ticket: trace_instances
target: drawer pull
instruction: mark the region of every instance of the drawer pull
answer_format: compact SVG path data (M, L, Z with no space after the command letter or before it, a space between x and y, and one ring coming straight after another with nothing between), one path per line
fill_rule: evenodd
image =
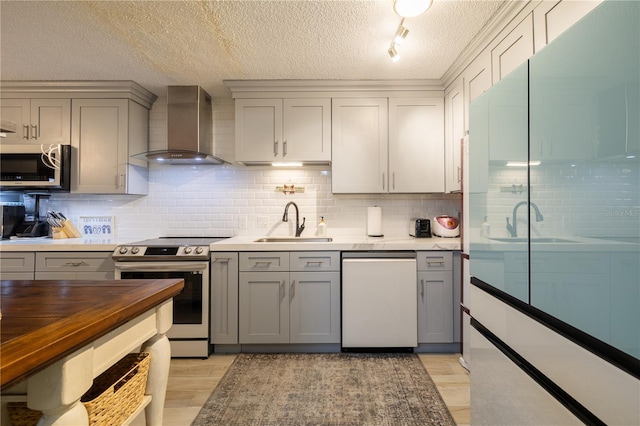
M83 266L89 266L89 264L83 261L79 261L81 262L66 262L65 265L68 266L76 267Z
M264 267L268 267L271 265L272 261L256 261L254 267L259 267L263 266Z
M322 261L307 261L307 266L312 266L314 265L318 267L322 266L324 262Z
M427 265L430 266L435 265L439 265L444 266L445 264L445 262L443 261L427 261Z

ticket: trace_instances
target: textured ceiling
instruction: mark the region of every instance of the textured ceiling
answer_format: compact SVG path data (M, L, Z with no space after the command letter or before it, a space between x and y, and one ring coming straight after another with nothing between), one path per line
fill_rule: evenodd
M393 1L332 0L314 1L291 0L285 1L2 1L0 5L0 77L5 80L134 80L161 97L169 84L198 84L215 96L231 96L221 81L228 79L439 79L459 55L505 2L499 1L471 0L437 0L425 14L404 21L410 33L400 50L401 60L394 64L386 52L401 20L393 11Z

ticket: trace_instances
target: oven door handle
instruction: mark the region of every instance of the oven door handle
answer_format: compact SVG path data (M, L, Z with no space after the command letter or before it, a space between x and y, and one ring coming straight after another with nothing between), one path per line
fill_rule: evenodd
M178 262L170 264L155 264L152 262L147 263L125 264L116 264L115 268L122 271L147 272L154 271L177 272L184 272L201 271L207 269L209 263L193 262Z

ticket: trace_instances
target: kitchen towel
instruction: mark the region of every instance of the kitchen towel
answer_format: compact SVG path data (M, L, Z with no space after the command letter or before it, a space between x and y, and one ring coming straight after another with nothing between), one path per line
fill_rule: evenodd
M367 235L369 236L378 237L383 236L382 229L382 211L381 207L374 206L376 207L368 207L367 216Z

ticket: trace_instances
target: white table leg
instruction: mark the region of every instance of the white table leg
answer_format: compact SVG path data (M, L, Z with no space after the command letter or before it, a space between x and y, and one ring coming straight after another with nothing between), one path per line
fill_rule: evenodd
M146 426L162 426L163 420L163 414L171 357L171 350L169 341L165 334L172 325L173 306L172 299L157 308L157 324L158 334L145 342L142 346L141 351L150 353L150 361L149 372L145 394L152 396L152 399L145 409Z
M88 414L80 399L85 392L91 387L93 379L92 374L93 348L89 347L80 350L51 365L28 378L27 405L31 409L43 412L43 416L37 425L42 426L54 425L59 426L68 426L88 425Z

